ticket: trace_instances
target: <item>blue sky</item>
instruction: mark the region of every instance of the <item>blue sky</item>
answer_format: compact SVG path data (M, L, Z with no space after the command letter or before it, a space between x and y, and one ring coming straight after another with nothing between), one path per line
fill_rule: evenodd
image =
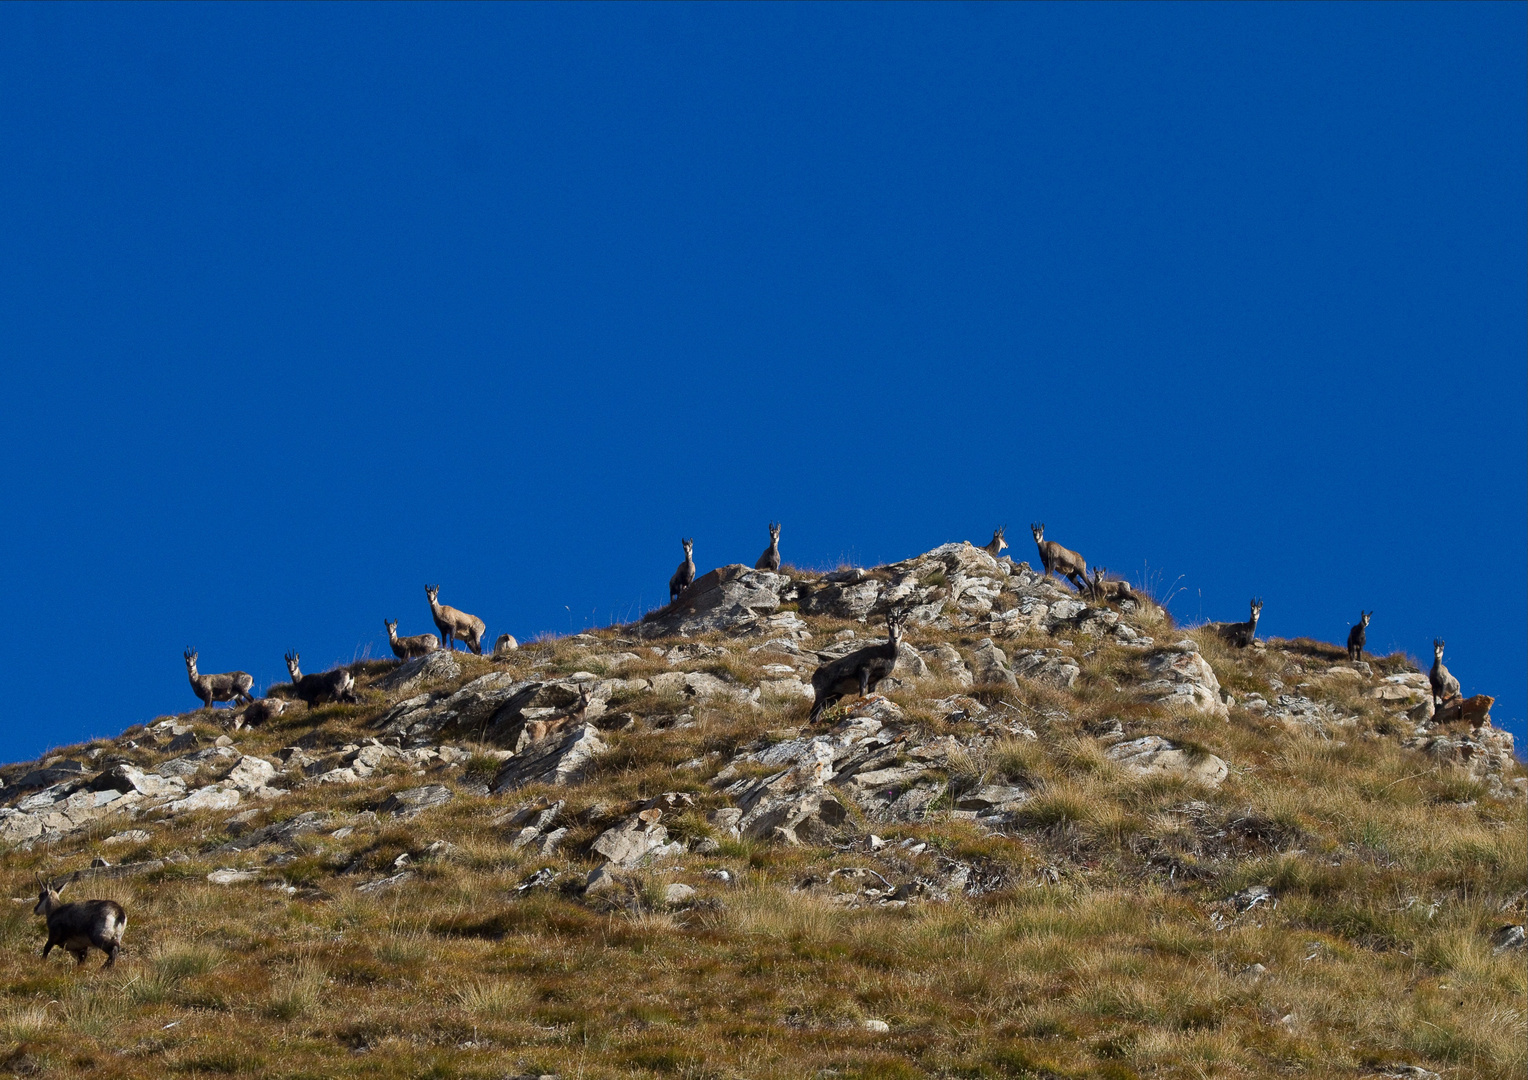
M311 668L385 651L384 616L411 634L431 629L422 586L519 638L626 619L661 601L687 535L702 567L755 559L779 519L785 557L802 565L888 561L1008 524L1016 558L1030 557L1028 522L1110 570L1172 588L1180 619L1236 619L1261 594L1266 633L1342 640L1361 607L1375 609L1370 646L1425 655L1439 635L1465 691L1495 694L1497 723L1524 733L1528 441L1524 5L333 5L10 5L0 6L0 337L4 611L10 646L0 652L0 758L7 761L194 705L180 651L196 645L205 670L248 669L261 687L285 677L282 652L298 648Z

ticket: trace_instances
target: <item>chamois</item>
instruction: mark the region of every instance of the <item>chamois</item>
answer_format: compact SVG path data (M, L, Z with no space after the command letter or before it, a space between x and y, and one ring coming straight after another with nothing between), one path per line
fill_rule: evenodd
M1372 617L1372 611L1366 613L1361 610L1360 622L1350 629L1347 641L1347 653L1350 661L1358 661L1362 659L1363 648L1366 643L1366 628Z
M1231 645L1238 648L1248 647L1254 642L1257 623L1264 603L1258 598L1253 598L1250 602L1250 614L1249 621L1222 625L1217 629L1222 637Z
M1107 572L1105 567L1094 565L1092 572L1092 578L1089 591L1093 597L1106 603L1111 600L1134 599L1135 595L1128 581L1108 579L1105 576Z
M1044 523L1034 523L1031 527L1033 536L1036 543L1046 577L1054 573L1058 576L1063 576L1070 580L1080 593L1086 588L1088 570L1084 558L1078 553L1051 541L1044 541Z
M693 538L687 539L682 539L682 544L685 554L685 559L678 568L669 583L670 603L674 603L695 580L696 568L693 558Z
M319 674L302 675L299 666L300 654L294 652L284 655L291 678L294 694L312 708L322 701L358 703L360 699L355 690L355 680L349 671L339 669Z
M406 660L425 655L440 648L439 639L434 635L428 633L400 638L396 632L397 622L385 619L384 623L387 630L391 649L399 659Z
M890 675L898 660L903 612L893 610L886 613L887 643L868 646L819 667L814 673L811 680L815 698L808 722L815 723L823 711L846 695L854 693L864 696L872 692L881 681Z
M1008 546L1004 537L1006 525L997 528L994 532L992 540L983 548L987 553L995 558Z
M183 654L191 687L206 708L213 708L214 701L232 701L246 704L254 700L250 692L254 680L248 673L240 671L205 675L199 674L197 666L198 652L188 647Z
M1460 700L1462 696L1460 684L1443 663L1443 654L1446 643L1441 639L1435 639L1434 644L1435 661L1430 671L1429 676L1434 702L1434 712L1435 716L1448 706Z
M781 527L780 523L769 523L770 542L768 547L755 563L755 569L773 572L778 572L781 565L781 560L778 543Z
M74 955L77 965L83 965L90 946L105 952L107 958L103 968L113 967L121 950L121 942L127 922L124 908L116 901L95 899L64 904L59 897L67 882L55 888L39 874L40 893L33 913L45 917L48 936L41 954L45 960L55 945Z
M459 639L473 654L482 655L481 641L485 631L485 625L482 620L449 606L439 604L437 600L439 585L427 585L426 590L433 619L441 633L441 640L446 651L453 650L453 639Z

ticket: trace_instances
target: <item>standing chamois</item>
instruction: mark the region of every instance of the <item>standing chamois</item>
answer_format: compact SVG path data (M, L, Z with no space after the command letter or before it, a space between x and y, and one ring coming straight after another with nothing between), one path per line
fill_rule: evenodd
M996 528L991 541L982 549L995 558L999 556L1008 546L1004 537L1006 525Z
M253 699L250 693L253 683L252 675L241 671L203 675L198 672L197 664L198 652L188 647L183 654L193 692L203 703L206 708L213 708L214 701L233 701L237 703L251 703Z
M848 694L857 693L862 697L871 693L880 682L891 674L898 661L903 612L894 610L887 613L886 620L888 639L886 643L868 646L819 667L811 678L815 699L808 722L815 723L824 710Z
M1248 621L1222 625L1217 628L1221 636L1231 645L1238 648L1245 648L1251 645L1255 639L1256 628L1263 605L1261 598L1253 598L1250 602L1250 616Z
M1429 676L1434 702L1434 716L1437 717L1445 708L1462 700L1462 696L1460 684L1443 663L1444 640L1435 638L1434 645L1435 661L1430 671Z
M680 565L669 582L670 604L673 604L694 581L696 576L696 566L693 560L693 538L687 539L682 539L682 544L685 554L685 559Z
M391 649L399 659L406 660L425 655L440 648L439 638L429 633L401 638L396 634L397 622L385 619L384 623L387 630Z
M779 523L769 523L770 542L768 547L755 563L755 569L778 573L781 565L781 559L779 549L779 538L781 526Z
M55 945L74 955L77 965L84 965L89 947L95 947L106 954L105 968L113 967L121 950L121 942L127 921L124 908L116 901L95 899L64 904L58 895L68 882L55 888L39 874L40 893L33 913L45 917L48 936L41 954L45 960Z
M1371 611L1366 613L1361 610L1360 622L1350 629L1347 641L1347 653L1350 661L1358 661L1362 659L1363 648L1366 643L1366 628L1371 620L1373 612Z
M294 694L311 708L323 701L357 703L361 700L355 690L355 681L351 673L341 668L319 674L302 675L299 666L299 654L294 652L284 655L291 678Z
M1081 555L1054 542L1044 540L1044 522L1031 524L1032 532L1046 576L1054 574L1066 577L1080 593L1086 588L1088 568L1084 559Z
M482 620L449 606L439 604L437 600L439 585L427 585L426 590L434 622L440 631L443 647L448 651L453 650L453 639L459 639L473 654L482 655L482 638L485 632L485 625Z

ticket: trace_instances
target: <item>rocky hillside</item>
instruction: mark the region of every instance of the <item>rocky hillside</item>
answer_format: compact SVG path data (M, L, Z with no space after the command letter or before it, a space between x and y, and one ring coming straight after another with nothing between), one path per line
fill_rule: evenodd
M964 543L889 566L824 574L719 568L641 623L541 642L488 658L440 652L410 662L355 665L361 703L308 708L281 695L242 708L192 711L0 771L0 866L15 900L3 921L5 986L0 1072L74 1076L858 1076L1521 1076L1528 1063L1523 919L1528 896L1528 783L1503 731L1434 728L1428 679L1401 655L1352 662L1333 644L1271 639L1232 650L1211 627L1183 630L1143 595L1104 604ZM112 971L76 970L67 953L40 960L35 874L69 882L63 898L112 897L129 911L124 958ZM869 698L848 697L808 728L815 668L883 637L888 609L906 610L907 634L893 675Z

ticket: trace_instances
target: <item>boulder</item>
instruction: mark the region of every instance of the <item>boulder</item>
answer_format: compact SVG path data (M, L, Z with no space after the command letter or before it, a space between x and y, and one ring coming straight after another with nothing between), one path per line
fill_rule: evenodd
M774 612L781 604L781 592L791 586L790 580L781 575L733 564L717 568L698 578L676 601L647 615L635 628L637 635L648 639L669 636L691 636L716 631L738 632L753 628L760 620Z
M11 808L2 808L0 812L0 844L14 845L40 836L43 830L41 822L36 815Z
M1199 652L1197 644L1185 638L1173 646L1146 654L1145 663L1149 678L1140 689L1147 700L1197 711L1228 719L1230 711L1222 698L1220 685L1212 667Z
M937 673L944 677L952 680L962 687L970 687L974 685L975 680L971 670L954 647L946 643L940 643L927 651L927 660Z
M972 652L971 667L977 684L992 684L1018 686L1014 672L1010 669L1007 657L1003 650L994 644L990 638L983 638Z
M1015 675L1061 689L1070 689L1080 675L1080 669L1075 660L1056 649L1024 650L1015 652L1011 661L1012 670Z
M165 778L153 773L146 773L131 764L120 763L101 773L90 781L89 788L96 791L111 789L122 793L135 792L150 798L185 795L185 782L178 777Z
M1177 748L1169 741L1159 736L1147 736L1115 744L1105 751L1106 756L1133 772L1142 775L1162 774L1199 782L1217 788L1228 775L1228 765L1214 754L1202 753L1195 754Z
M165 804L159 811L174 817L184 813L200 810L226 810L237 806L241 798L241 794L236 788L213 784L197 789L184 798Z
M411 817L431 808L442 805L453 797L451 790L440 784L431 784L415 788L398 791L388 796L377 809L378 813L393 813L407 817Z
M376 688L389 692L410 690L426 682L447 681L460 678L462 667L452 651L439 650L407 661L375 683Z
M581 724L557 736L532 744L503 764L491 785L491 789L495 794L532 783L567 784L577 779L595 756L608 748L591 725Z
M622 823L605 831L591 844L591 851L603 857L611 864L624 869L634 869L651 853L665 846L668 840L668 829L654 820L644 820L644 815L634 815Z
M224 778L224 782L247 794L264 793L278 773L272 762L252 756L246 755L241 757L231 770Z

